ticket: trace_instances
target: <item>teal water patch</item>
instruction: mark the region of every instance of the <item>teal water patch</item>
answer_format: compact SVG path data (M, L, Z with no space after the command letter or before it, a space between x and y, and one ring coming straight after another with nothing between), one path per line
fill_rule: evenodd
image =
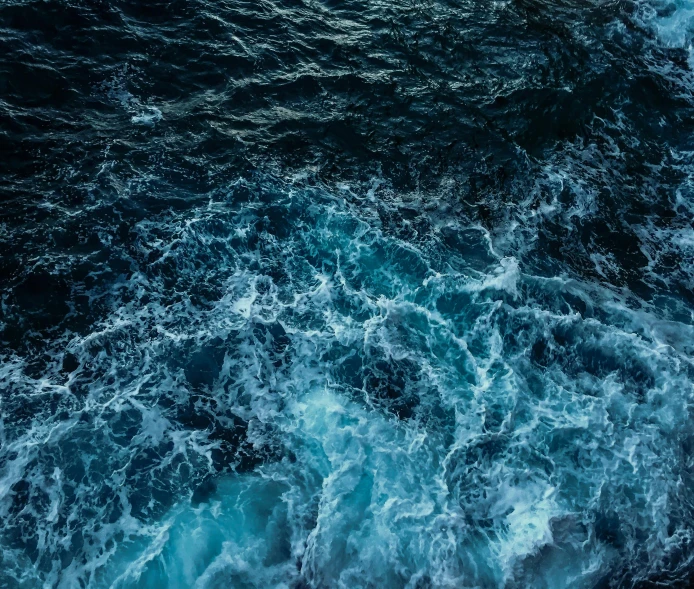
M346 187L331 192L296 183L240 181L193 212L138 225L135 249L148 262L108 294L113 310L105 321L85 337L66 332L52 350L64 368L54 378L36 378L18 361L4 364L3 377L26 403L53 394L55 405L39 405L42 414L4 426L1 503L3 560L15 586L100 587L592 587L626 571L635 581L686 569L692 528L690 471L692 376L691 325L629 299L625 293L566 276L542 277L525 261L498 252L492 236L481 226L387 191L378 201L354 194Z

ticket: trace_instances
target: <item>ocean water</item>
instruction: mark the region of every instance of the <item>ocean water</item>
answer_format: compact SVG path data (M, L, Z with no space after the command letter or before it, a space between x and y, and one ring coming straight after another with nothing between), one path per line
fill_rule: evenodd
M499 0L0 0L0 589L236 589L621 588L690 587L694 579L694 5L690 0Z

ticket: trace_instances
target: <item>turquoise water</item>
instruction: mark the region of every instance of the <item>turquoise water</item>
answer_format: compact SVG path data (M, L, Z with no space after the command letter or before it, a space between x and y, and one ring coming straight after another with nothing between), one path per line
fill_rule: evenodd
M73 413L27 427L6 449L16 455L2 482L6 489L23 476L43 490L45 517L38 525L37 551L62 555L79 540L87 557L46 573L49 585L71 588L81 578L98 587L289 587L297 583L325 587L593 586L613 568L629 566L638 574L649 574L683 545L689 534L687 472L682 456L691 438L688 411L692 390L691 327L654 317L615 292L568 277L536 275L494 248L492 236L482 226L455 224L433 204L415 223L391 227L383 220L396 211L424 205L389 194L357 196L344 186L332 193L283 182L269 191L262 185L240 182L190 213L161 224L139 223L136 246L154 259L146 271L121 285L120 303L98 329L84 337L65 337L67 349L93 376ZM3 376L40 395L60 394L60 387L23 378L20 365L6 365ZM185 493L196 473L216 470L227 459L234 466ZM200 308L190 301L197 288L217 289L214 301ZM230 460L223 451L243 436L242 450ZM16 566L32 570L15 550ZM63 537L54 532L62 526L75 530Z

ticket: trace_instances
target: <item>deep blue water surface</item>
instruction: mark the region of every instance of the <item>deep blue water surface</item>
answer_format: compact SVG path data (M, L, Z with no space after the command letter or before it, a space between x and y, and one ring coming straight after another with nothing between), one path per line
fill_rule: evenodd
M0 0L0 589L50 589L522 589L691 587L694 577L694 4L688 0Z

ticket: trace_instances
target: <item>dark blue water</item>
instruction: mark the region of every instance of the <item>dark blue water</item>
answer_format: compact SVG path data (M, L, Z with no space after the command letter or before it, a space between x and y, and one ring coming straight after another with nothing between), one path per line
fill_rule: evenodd
M691 1L421 0L0 0L0 588L232 589L624 588L689 587L694 580L694 7Z

